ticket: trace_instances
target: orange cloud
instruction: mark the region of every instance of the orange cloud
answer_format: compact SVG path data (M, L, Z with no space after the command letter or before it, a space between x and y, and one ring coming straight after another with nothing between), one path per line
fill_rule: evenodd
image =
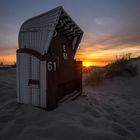
M116 58L117 55L122 55L128 53L132 53L133 55L133 57L140 56L140 37L137 35L114 35L102 34L104 33L94 35L90 33L85 33L85 34L80 45L80 49L77 52L75 58L78 59L79 59L85 62L92 62L93 65L103 66L109 63ZM12 42L11 45L9 43L7 47L1 47L7 45L5 44L1 44L0 49L0 61L4 61L5 64L10 64L16 61L16 47L15 48L11 46L15 46Z
M95 64L93 65L98 65L102 66L107 64L109 63L117 57L115 56L121 55L128 54L126 53L131 53L133 57L140 56L140 39L138 35L129 35L125 36L121 35L110 36L106 34L97 35L96 37L91 34L86 34L81 44L80 43L81 48L78 51L75 58L79 59L83 61L91 61Z

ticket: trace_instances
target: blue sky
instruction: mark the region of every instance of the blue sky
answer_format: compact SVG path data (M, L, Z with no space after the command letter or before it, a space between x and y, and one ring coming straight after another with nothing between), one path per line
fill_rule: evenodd
M117 55L128 53L132 53L136 55L140 55L140 15L139 17L140 9L140 0L0 0L0 18L1 16L0 23L0 60L4 58L4 59L9 58L12 62L15 58L15 51L18 47L18 34L20 27L23 22L29 18L37 15L47 11L51 9L61 5L84 31L84 35L82 41L80 45L80 50L78 50L76 57L81 59L85 61L98 61L102 62L104 61L108 61Z

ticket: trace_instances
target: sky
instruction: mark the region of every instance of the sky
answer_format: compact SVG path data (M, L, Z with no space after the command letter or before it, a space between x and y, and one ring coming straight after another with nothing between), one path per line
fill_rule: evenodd
M77 52L75 58L84 61L90 61L94 65L102 66L114 60L116 56L118 56L130 53L134 56L140 56L140 0L0 0L0 57L0 61L4 61L4 63L12 63L16 61L15 53L18 48L18 36L19 30L23 22L28 19L34 16L38 15L54 8L61 5L65 10L72 18L82 29L84 33L82 40L80 44L80 48Z

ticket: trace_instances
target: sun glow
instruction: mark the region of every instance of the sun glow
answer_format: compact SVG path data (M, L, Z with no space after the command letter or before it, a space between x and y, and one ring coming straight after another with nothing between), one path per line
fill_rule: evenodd
M1 62L6 65L9 64L9 65L15 63L16 61L16 56L14 55L4 55L6 56L2 55L4 56L0 57L0 62Z
M83 62L83 66L88 67L93 66L93 62Z

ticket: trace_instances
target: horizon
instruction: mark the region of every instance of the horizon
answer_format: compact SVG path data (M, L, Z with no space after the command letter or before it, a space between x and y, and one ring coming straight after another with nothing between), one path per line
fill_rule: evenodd
M35 0L27 0L20 2L18 0L14 0L10 2L2 0L0 2L0 13L1 17L0 26L0 62L4 61L4 64L11 64L16 62L16 51L18 48L18 33L21 26L23 22L30 18L40 14L48 11L58 6L62 5L65 10L70 16L81 28L84 32L83 38L80 44L80 49L78 49L76 55L74 59L81 60L85 63L88 62L92 65L97 66L103 66L109 63L114 60L116 56L131 53L133 58L134 57L140 56L140 18L138 13L140 13L140 0L128 0L124 1L118 0L106 0L106 2L103 0L92 0L94 1L89 0L85 1L77 0L78 1L70 0L72 1L56 0L41 1Z

